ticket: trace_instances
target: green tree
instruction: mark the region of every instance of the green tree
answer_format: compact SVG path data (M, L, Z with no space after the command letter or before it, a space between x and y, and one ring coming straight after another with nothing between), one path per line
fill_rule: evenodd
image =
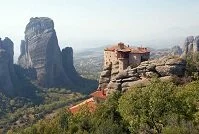
M148 86L144 88L136 88L126 92L121 98L119 101L119 110L121 114L128 123L129 121L129 127L132 133L138 133L142 131L145 132L151 132L149 131L160 133L162 129L162 128L166 123L164 120L165 116L167 116L171 111L172 113L172 108L174 96L173 95L175 87L172 83L161 82L157 80L153 82Z

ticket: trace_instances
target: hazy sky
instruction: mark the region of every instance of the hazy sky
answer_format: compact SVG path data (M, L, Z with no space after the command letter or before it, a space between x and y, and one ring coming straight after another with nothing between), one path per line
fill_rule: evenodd
M118 41L129 42L143 41L182 36L199 34L199 0L0 0L0 11L1 15L0 22L0 37L3 38L7 36L12 39L15 45L15 52L18 56L19 50L20 40L24 38L24 33L25 27L28 22L30 17L49 17L53 19L55 24L55 28L57 33L59 42L61 47L67 46L71 46L77 49L88 47L95 47L95 45L108 45L105 43L114 43Z

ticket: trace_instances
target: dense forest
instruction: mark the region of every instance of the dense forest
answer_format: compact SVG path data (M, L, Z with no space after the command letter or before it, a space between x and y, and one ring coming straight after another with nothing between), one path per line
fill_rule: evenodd
M9 134L13 133L32 134L51 134L55 133L66 134L76 134L74 133L83 134L120 134L124 133L128 134L133 133L146 133L151 134L155 133L172 134L190 134L199 133L199 120L198 116L199 112L199 104L198 106L199 98L199 81L197 80L182 86L171 82L164 82L154 79L149 86L140 88L134 88L128 91L123 94L117 92L109 96L109 98L104 102L97 105L97 109L93 112L89 112L89 110L85 105L77 114L73 115L66 109L63 109L57 116L52 119L48 119L42 120L31 126L23 130L17 129L14 131L8 131Z

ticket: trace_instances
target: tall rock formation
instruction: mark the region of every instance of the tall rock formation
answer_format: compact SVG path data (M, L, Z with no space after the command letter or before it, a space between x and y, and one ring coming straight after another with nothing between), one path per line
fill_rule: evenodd
M15 78L16 80L16 75L14 71L13 60L14 51L13 50L13 42L7 37L3 40L2 41L0 37L0 91L6 94L11 96L14 95L14 89L13 85Z
M64 70L67 75L73 82L78 81L80 81L82 79L77 72L74 66L73 59L73 51L72 47L67 47L63 49L62 50L62 54L61 52L62 56L62 61ZM74 82L73 84L75 84Z
M45 17L39 17L31 18L29 23L27 25L25 31L25 40L21 41L21 53L18 59L18 64L27 71L25 75L34 80L42 87L66 87L72 90L86 92L90 90L87 84L93 85L90 87L93 91L97 84L95 81L85 79L80 77L76 71L73 65L73 51L71 47L66 47L61 51L58 44L58 41L54 27L54 23L52 19Z
M187 56L187 55L192 53L193 54L198 52L199 50L199 36L194 36L196 37L192 36L188 36L185 40L183 46L184 47L182 56L183 58Z
M29 23L27 25L25 31L25 41L21 41L21 55L20 55L18 60L18 64L24 68L28 69L32 68L36 70L36 77L38 84L44 87L47 87L60 86L66 83L70 85L71 83L70 79L67 76L64 71L64 69L62 65L62 57L54 27L54 22L50 18L44 17L39 17L41 18L35 17L37 18L31 18Z

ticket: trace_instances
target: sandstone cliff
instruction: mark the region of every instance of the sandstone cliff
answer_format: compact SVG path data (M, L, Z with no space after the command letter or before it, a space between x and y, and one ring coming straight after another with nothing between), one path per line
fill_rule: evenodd
M122 92L134 86L142 86L146 85L149 81L149 79L154 77L158 77L162 79L169 79L173 76L177 76L181 77L184 76L185 71L186 67L186 61L178 57L165 57L155 60L142 62L138 67L134 68L130 67L130 66L125 70L121 72L118 72L115 65L111 64L105 67L104 68L101 74L99 81L99 90L105 89L107 93L109 93L117 90Z
M85 90L87 83L92 81L87 81L79 76L75 69L73 65L73 52L72 48L68 47L65 48L61 51L59 47L58 42L57 36L54 27L54 23L52 19L45 17L37 17L35 18L31 18L29 23L27 25L25 31L25 40L21 40L21 53L18 59L18 64L23 68L27 70L26 75L33 80L35 80L40 86L45 87L67 87L72 90ZM92 87L93 88L96 86Z
M65 74L64 69L62 65L62 57L54 27L54 21L49 18L43 17L39 18L35 17L37 18L31 18L29 23L27 25L25 31L25 41L21 41L21 55L20 55L18 60L18 64L24 68L28 69L33 68L36 70L36 77L38 84L44 87L47 87L60 86L67 83L67 84L71 85L71 82L67 75Z
M13 63L13 57L14 53L13 48L13 42L7 37L3 40L2 41L0 37L0 91L8 95L12 96L14 93L14 89L13 84L16 77L14 70Z

